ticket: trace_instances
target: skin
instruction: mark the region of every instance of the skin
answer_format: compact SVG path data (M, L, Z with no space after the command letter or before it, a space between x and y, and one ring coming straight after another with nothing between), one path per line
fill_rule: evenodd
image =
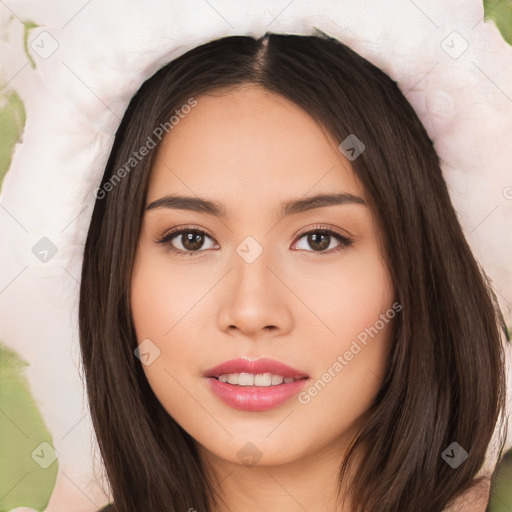
M279 96L250 85L217 94L197 97L198 103L165 138L153 166L146 205L168 194L197 196L221 203L227 212L223 218L196 211L160 208L146 210L133 271L131 297L133 319L139 343L148 338L159 348L161 355L143 369L156 396L172 417L194 438L203 461L221 481L220 489L231 512L276 510L297 511L353 510L348 500L343 508L335 508L336 476L341 459L380 387L391 343L391 322L386 324L350 362L306 405L295 397L278 407L262 413L234 410L213 394L202 372L224 361L239 357L276 359L309 374L312 384L350 347L353 340L393 306L394 298L390 276L379 249L377 226L367 205L349 204L326 206L279 218L280 203L322 193L347 193L367 199L348 161L338 149L338 142L296 105ZM198 228L208 232L202 247L189 257L166 251L157 241L176 226ZM321 255L302 233L315 229L318 224L353 240L352 244L333 252L341 244L334 237ZM248 264L235 250L248 235L254 238L264 250L254 262ZM262 456L254 466L247 466L237 454L250 441ZM172 242L177 249L191 248L180 234Z
M445 509L446 512L485 512L489 501L490 490L491 486L491 480L490 476L486 476L480 483L475 485L456 499L453 504Z

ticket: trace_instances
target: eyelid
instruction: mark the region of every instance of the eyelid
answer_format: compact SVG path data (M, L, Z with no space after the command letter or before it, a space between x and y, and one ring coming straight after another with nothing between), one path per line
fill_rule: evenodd
M306 234L317 231L327 232L338 235L338 236L347 240L349 240L353 237L345 231L344 233L338 228L329 225L323 224L315 224L315 225L304 228L297 233L296 239L301 237Z
M208 236L213 239L215 238L207 231L203 228L192 224L181 225L175 226L167 230L164 234L159 237L157 237L156 241L159 242L165 239L169 239L173 235L180 234L178 233L185 232L196 231L204 234Z

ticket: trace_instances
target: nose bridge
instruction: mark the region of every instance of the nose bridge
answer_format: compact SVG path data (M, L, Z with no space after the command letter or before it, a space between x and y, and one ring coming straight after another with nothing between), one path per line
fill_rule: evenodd
M290 327L291 317L286 291L280 281L274 274L271 251L264 248L262 244L253 237L247 237L236 248L233 258L233 270L231 274L231 284L227 298L220 311L220 318L221 328L227 329L235 327L247 334L253 335L262 329L272 327L286 330Z
M247 237L237 246L234 257L234 277L235 282L234 291L239 300L251 303L260 303L261 307L270 300L270 290L276 284L271 282L273 277L270 268L271 264L270 259L270 249L264 249L262 244L252 237Z

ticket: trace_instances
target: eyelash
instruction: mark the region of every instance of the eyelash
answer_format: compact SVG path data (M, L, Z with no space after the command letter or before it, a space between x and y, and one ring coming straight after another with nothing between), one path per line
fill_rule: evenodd
M156 242L163 245L165 251L173 253L180 256L192 256L197 253L209 251L211 249L192 251L185 251L175 248L171 243L172 240L180 235L187 233L193 233L203 235L213 239L208 233L201 229L189 227L175 229L168 232ZM314 253L316 257L337 252L352 245L353 241L347 237L331 229L318 225L304 232L298 234L296 240L297 241L309 234L316 233L326 234L335 238L340 244L336 247L327 251L305 251Z

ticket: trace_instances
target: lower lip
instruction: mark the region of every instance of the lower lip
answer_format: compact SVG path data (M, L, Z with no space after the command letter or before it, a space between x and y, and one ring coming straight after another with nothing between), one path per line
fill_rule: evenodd
M242 386L221 382L214 378L208 378L211 390L216 395L228 405L234 408L247 411L263 411L275 408L281 405L300 392L306 383L308 379L300 379L295 381L274 386Z

